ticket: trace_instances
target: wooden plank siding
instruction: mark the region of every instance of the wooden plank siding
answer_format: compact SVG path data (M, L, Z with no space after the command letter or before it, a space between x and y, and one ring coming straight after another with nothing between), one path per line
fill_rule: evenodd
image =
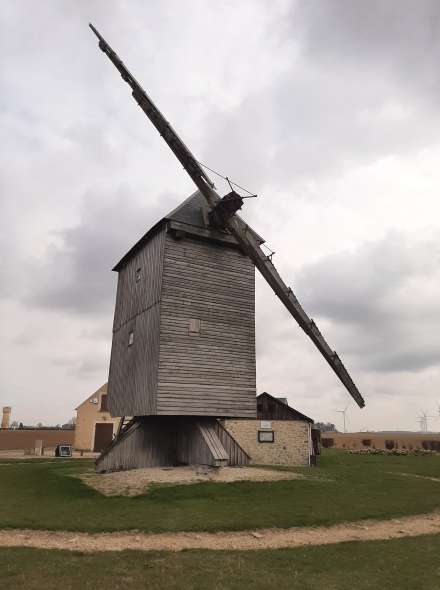
M113 331L118 330L122 325L159 301L161 296L162 284L164 241L165 234L164 228L160 228L150 239L143 248L138 251L119 272L114 319ZM140 281L136 281L136 273L139 268L141 272Z
M161 228L128 262L119 272L108 386L108 407L112 416L132 416L156 414L156 403L159 349L160 321L160 302L162 286L164 243L165 229ZM129 333L133 331L133 344L129 345ZM140 279L136 281L138 268L140 271Z
M121 442L115 445L106 453L96 461L96 470L100 472L124 470L151 467L168 467L176 464L176 446L177 442L176 425L173 420L168 419L164 420L157 417L143 417Z
M221 244L186 236L184 240L176 240L162 227L132 257L119 272L108 388L108 405L111 416L188 415L256 418L255 334L255 299L254 266L238 247L230 244ZM201 333L189 333L189 319L201 320ZM133 343L129 346L129 335L133 331ZM135 280L138 268L141 274L140 281Z
M250 457L223 426L216 420L214 424L214 429L228 456L228 466L245 466L249 465Z
M227 466L229 458L214 429L215 420L204 418L198 419L180 419L178 433L178 444L177 459L178 463L189 464L187 465L196 464L210 465L216 467Z
M213 418L202 417L198 418L188 417L154 416L145 416L137 419L120 440L115 440L101 455L95 462L97 472L125 470L148 467L168 467L182 464L191 465L198 464L219 467L228 465L237 466L244 466L249 464L249 457L224 428Z
M170 234L166 234L165 239L161 310L160 347L158 375L157 413L164 415L191 415L249 417L256 418L255 333L255 293L253 264L238 248L186 237L182 240L175 240ZM189 319L201 319L201 333L189 333Z

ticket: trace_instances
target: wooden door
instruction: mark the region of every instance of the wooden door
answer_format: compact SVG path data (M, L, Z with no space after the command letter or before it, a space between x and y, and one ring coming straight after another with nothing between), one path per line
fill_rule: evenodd
M94 445L93 452L100 452L104 449L109 445L113 438L113 423L97 423L95 426L95 430Z

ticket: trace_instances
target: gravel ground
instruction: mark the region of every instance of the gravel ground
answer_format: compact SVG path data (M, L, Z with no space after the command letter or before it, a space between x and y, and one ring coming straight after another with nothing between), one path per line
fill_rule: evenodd
M367 521L344 524L326 528L322 527L312 527L281 529L266 529L249 532L150 534L144 534L134 531L119 533L109 533L93 534L56 531L12 530L0 530L0 546L7 547L23 546L50 549L60 549L89 552L108 551L119 551L130 549L145 551L158 550L180 551L185 549L240 550L271 549L285 547L295 547L307 545L321 545L352 541L383 540L408 536L417 536L436 533L440 533L440 513L436 512L431 514L383 521Z
M135 496L145 492L152 483L163 484L192 484L205 481L222 482L231 482L244 480L265 481L304 478L302 474L284 471L278 471L248 467L239 468L227 467L217 469L191 466L193 467L159 468L149 468L102 474L97 474L93 471L76 476L89 486L108 496L119 495Z

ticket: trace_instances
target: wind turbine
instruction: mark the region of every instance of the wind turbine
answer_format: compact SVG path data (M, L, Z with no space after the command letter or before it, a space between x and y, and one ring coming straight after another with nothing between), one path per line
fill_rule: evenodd
M346 413L346 411L348 408L350 404L350 402L344 410L333 410L335 411L343 414L344 424L344 433L346 433L346 419L350 422Z
M417 418L420 424L420 431L423 432L428 432L428 420L432 418L435 418L435 416L431 416L421 409L422 415L422 416L418 415ZM440 406L439 408L439 415L440 413Z
M416 420L419 424L420 425L419 432L424 432L426 429L425 420L424 416L420 416L418 414L415 418Z
M426 427L426 432L428 432L428 420L431 419L436 418L436 416L432 415L427 415L426 411L425 413L424 411L424 415ZM438 420L438 415L437 418Z

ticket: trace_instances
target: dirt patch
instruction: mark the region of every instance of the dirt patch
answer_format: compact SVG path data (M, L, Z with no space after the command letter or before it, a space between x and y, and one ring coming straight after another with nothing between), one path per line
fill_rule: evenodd
M173 485L183 485L209 481L226 483L246 480L259 481L267 481L304 478L303 474L285 471L278 471L249 467L238 468L226 467L218 469L199 467L192 467L160 468L149 468L102 474L92 472L73 476L79 478L87 485L107 496L122 495L133 496L145 493L152 484Z
M109 551L121 551L127 549L146 551L157 550L179 551L187 549L236 550L249 550L331 544L349 541L383 540L408 536L417 536L436 533L440 533L440 513L436 512L428 515L407 517L385 521L366 521L344 524L326 528L322 527L312 527L281 529L264 529L256 531L244 532L145 534L134 532L91 534L54 531L10 530L0 530L0 546L7 547L23 546L50 549L63 549L88 552Z

